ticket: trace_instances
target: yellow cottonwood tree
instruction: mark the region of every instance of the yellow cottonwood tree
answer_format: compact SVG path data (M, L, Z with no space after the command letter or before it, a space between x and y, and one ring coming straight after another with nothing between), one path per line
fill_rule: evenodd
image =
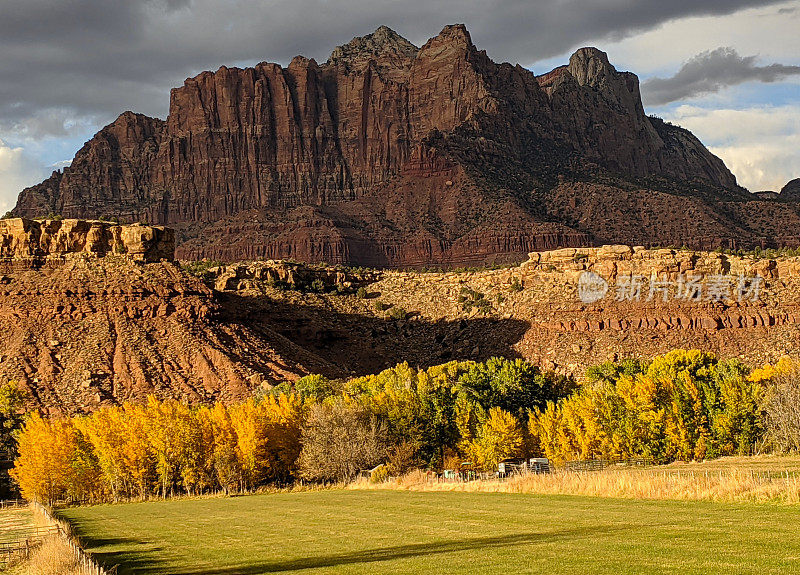
M485 420L480 424L477 437L466 444L465 451L478 468L486 470L493 470L499 461L503 459L522 455L523 439L523 434L518 421L513 415L502 409L496 407L490 409Z

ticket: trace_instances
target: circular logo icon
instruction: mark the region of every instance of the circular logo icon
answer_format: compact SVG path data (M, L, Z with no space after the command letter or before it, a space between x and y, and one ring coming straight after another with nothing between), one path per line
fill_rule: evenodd
M580 276L578 283L578 291L579 299L584 303L594 303L604 298L608 291L608 283L603 277L593 272L583 271Z

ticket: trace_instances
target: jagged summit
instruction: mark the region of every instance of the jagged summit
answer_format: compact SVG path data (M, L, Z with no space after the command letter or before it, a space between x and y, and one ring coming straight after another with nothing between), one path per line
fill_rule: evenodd
M419 48L387 26L380 26L373 33L360 37L355 37L349 42L334 49L327 64L338 65L343 65L349 68L356 67L370 59L381 59L400 60L414 58Z

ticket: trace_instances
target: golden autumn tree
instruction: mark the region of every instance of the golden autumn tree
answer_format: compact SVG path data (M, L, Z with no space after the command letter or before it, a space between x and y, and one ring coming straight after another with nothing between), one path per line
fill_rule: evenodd
M211 459L213 467L213 471L217 484L227 493L236 489L241 484L241 468L238 453L238 440L228 408L223 403L217 403L211 408L201 408L199 412L199 418L204 428L210 429L212 439L211 452Z
M146 408L145 431L148 442L154 455L156 471L159 481L161 497L167 497L168 491L172 493L179 474L179 469L182 452L182 438L176 431L178 424L180 406L179 402L172 400L160 402L151 395L148 399Z
M129 496L134 495L143 498L149 494L156 479L156 468L155 455L148 439L148 415L146 406L134 404L125 404L122 408L120 423L125 440L122 446L121 455L123 472L129 485Z
M44 419L38 414L32 414L24 425L19 434L19 454L11 474L20 487L21 492L26 499L50 504L63 499L81 500L92 499L98 494L100 473L90 445L76 428L71 419Z
M479 426L477 436L465 445L464 451L479 469L492 470L503 459L522 455L523 439L523 434L518 421L512 414L498 407L490 409L485 419Z
M124 427L122 423L123 415L122 409L118 407L106 407L89 416L75 420L75 424L90 444L97 460L104 479L114 499L117 500L120 496L129 494L123 456L125 444L127 440Z
M263 414L266 426L268 459L262 463L267 465L267 479L282 480L288 479L299 456L302 447L301 442L302 426L307 410L308 403L299 396L292 394L282 394L276 398L270 396L260 403L259 407Z
M248 490L259 484L267 472L268 461L267 446L268 440L266 426L266 422L263 411L252 398L244 402L229 408L229 412L232 426L236 439L236 450L238 465L241 473L240 482L240 489Z

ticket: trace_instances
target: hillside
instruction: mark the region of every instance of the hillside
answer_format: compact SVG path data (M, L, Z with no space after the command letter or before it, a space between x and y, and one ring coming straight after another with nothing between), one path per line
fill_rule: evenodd
M0 350L0 377L17 381L29 392L31 404L55 412L77 413L149 396L180 398L194 404L241 399L257 390L317 372L332 378L373 373L402 362L425 367L456 359L485 359L492 356L523 357L545 368L582 377L585 367L616 358L647 357L676 348L698 348L758 365L796 350L800 327L800 258L783 256L775 259L731 256L717 253L612 246L535 252L520 266L462 272L427 272L362 270L282 261L261 261L219 266L204 261L181 266L171 260L173 238L168 229L94 221L13 219L0 221ZM702 291L710 296L713 282L727 281L727 295L716 299L679 297L677 281L695 276ZM605 297L587 304L581 300L582 274L592 272L608 282ZM619 283L634 277L642 281L640 299L616 299ZM737 297L737 284L743 277L748 287L760 277L756 296ZM651 278L671 284L649 295Z
M17 381L28 394L31 406L55 413L80 413L128 399L143 400L149 395L182 399L193 403L244 398L264 382L274 384L311 372L337 370L263 325L251 327L221 306L212 290L171 261L174 244L172 236L163 229L72 220L36 222L14 219L0 221L0 274L0 379Z
M571 248L533 254L520 266L478 271L443 272L381 271L366 288L367 298L311 293L275 288L269 281L258 280L259 270L272 263L239 264L211 270L210 281L216 280L223 297L236 296L246 299L252 325L266 324L341 369L370 374L404 361L417 366L434 365L452 359L485 359L494 355L525 358L544 367L581 376L588 366L624 357L648 357L677 348L696 348L715 352L722 357L738 357L754 366L796 351L800 325L800 257L761 258L739 257L717 253L608 246L601 248ZM582 273L596 273L608 281L608 293L599 301L584 304L578 295ZM679 278L700 278L701 297L696 300L677 295ZM633 276L641 281L640 299L617 299L617 286ZM755 302L748 291L740 301L736 288L742 276L749 290L755 276L762 278ZM718 301L709 299L714 281L727 280L728 295ZM666 283L650 296L650 278Z
M30 217L58 214L71 218L117 218L175 227L180 258L232 261L269 258L383 267L452 266L523 260L529 251L604 243L689 246L698 248L794 245L800 240L800 208L797 203L760 199L737 186L734 175L689 132L644 114L636 75L617 71L600 50L582 47L565 65L539 77L523 67L496 63L474 45L465 27L454 24L418 48L385 26L336 49L325 64L299 56L286 67L265 62L246 69L225 67L193 77L171 92L169 115L163 120L126 112L83 146L69 167L21 193L13 215Z

